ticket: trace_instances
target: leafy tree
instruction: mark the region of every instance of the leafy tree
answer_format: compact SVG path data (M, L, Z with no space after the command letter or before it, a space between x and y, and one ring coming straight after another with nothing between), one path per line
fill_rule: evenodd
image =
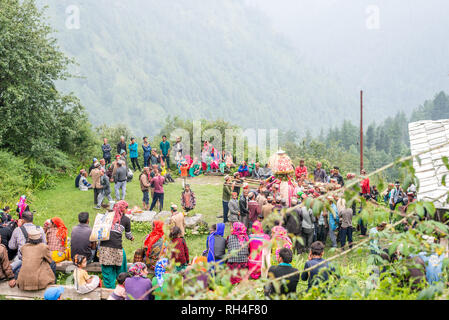
M70 75L67 70L69 64L73 63L58 47L55 38L51 36L52 30L46 23L42 11L37 8L33 0L0 0L0 112L3 117L0 129L0 147L8 149L16 155L21 155L27 157L34 157L39 161L45 162L47 166L55 168L60 166L62 162L67 162L67 157L62 154L56 155L58 150L80 155L84 153L92 141L92 136L84 110L77 98L71 94L63 95L55 87L55 81L67 79Z

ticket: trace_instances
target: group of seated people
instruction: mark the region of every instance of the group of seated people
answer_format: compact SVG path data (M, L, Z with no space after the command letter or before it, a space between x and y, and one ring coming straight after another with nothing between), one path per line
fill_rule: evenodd
M34 214L28 210L23 211L18 220L13 219L8 215L4 220L2 217L2 223L0 227L1 244L1 264L2 268L0 278L8 280L11 287L17 286L23 290L40 290L55 282L56 263L61 261L70 259L70 251L67 240L67 229L61 219L57 217L47 220L43 227L37 226L33 224L33 218Z
M210 290L210 279L217 274L221 265L226 265L232 272L230 283L237 284L244 278L257 279L261 277L284 275L295 270L291 265L292 259L292 242L284 228L279 225L272 228L270 237L263 232L261 221L253 222L249 237L245 225L236 221L232 226L230 237L224 239L225 224L221 223L212 226L203 255L194 258L190 262L189 251L185 238L184 222L174 217L183 215L174 208L172 218L174 223L168 226L170 232L167 238L164 229L164 222L154 220L151 233L146 237L143 248L135 252L133 263L126 271L118 273L115 284L108 287L115 288L109 299L161 299L170 279L183 279L185 284L196 285L200 283L200 289ZM72 229L69 246L68 230L61 219L57 217L47 220L42 227L33 224L33 213L28 210L22 213L22 218L17 220L11 219L7 212L1 226L2 244L0 248L0 279L8 280L11 287L17 286L22 290L42 290L55 283L56 277L56 264L65 260L73 261L75 267L74 271L75 289L82 294L88 293L103 284L97 275L89 275L86 270L88 264L97 260L97 243L90 241L91 229L89 225L89 213L81 212L78 216L79 224ZM295 274L288 285L288 289L275 290L275 286L268 286L265 291L267 295L278 293L287 294L296 290L297 277ZM320 242L311 246L313 253L310 260L319 259L325 247ZM46 295L49 300L62 296L63 289L56 287L51 287ZM308 280L311 286L315 273L302 273L302 280ZM276 257L276 266L271 266L271 255Z

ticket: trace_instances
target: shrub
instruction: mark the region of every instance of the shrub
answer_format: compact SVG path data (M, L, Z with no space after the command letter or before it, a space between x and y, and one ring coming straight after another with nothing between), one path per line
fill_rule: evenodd
M22 194L31 195L32 181L24 159L13 155L11 153L4 151L0 151L0 203L1 207L8 205L17 200Z

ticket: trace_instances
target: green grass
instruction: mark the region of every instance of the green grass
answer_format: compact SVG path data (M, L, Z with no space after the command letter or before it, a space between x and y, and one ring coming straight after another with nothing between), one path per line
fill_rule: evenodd
M78 213L84 211L89 212L90 216L90 225L92 226L96 214L103 211L93 209L93 190L84 192L80 191L74 187L74 178L66 178L55 181L55 188L50 190L38 191L33 196L34 201L30 205L31 210L36 211L35 219L35 223L41 225L48 219L57 216L62 218L70 232L73 226L78 225ZM223 220L216 217L222 213L221 195L222 189L222 179L218 177L212 178L207 178L199 177L188 181L197 198L197 204L195 209L188 214L193 216L196 212L203 214L204 220L209 224L217 223ZM133 223L132 228L135 240L132 242L123 237L123 243L127 256L128 260L132 260L133 255L135 250L143 246L144 237L147 235L151 228L150 223ZM180 197L182 190L181 180L176 180L176 182L164 186L165 191L164 210L168 211L172 202L180 206ZM126 200L131 208L136 205L142 207L142 194L138 180L138 171L132 182L127 184L127 189ZM205 248L206 239L206 235L191 235L186 237L191 256L200 255ZM112 183L111 187L112 191L114 186Z

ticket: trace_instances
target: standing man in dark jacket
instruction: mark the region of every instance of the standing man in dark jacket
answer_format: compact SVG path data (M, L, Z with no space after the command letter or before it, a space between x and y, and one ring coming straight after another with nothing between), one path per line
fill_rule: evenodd
M125 166L125 163L121 160L120 159L117 163L117 169L115 173L114 179L115 183L115 187L116 201L123 200L125 199L126 193L127 174L127 170ZM120 188L122 191L122 196L120 199Z
M295 236L293 240L294 240L294 249L298 254L301 253L301 244L299 239L302 234L302 219L301 208L296 198L292 198L291 201L293 207L287 210L284 219L285 226L289 234L293 234Z
M110 164L111 162L111 154L112 148L108 142L107 138L104 138L104 142L102 146L103 158L105 160L106 164Z
M311 208L307 209L306 205L302 205L301 210L301 214L300 214L302 222L302 226L301 230L304 244L304 252L308 252L310 248L313 241L314 235L315 225L316 219Z
M251 232L249 224L249 220L248 197L249 189L244 187L243 192L244 193L240 196L239 203L240 217L240 221L244 224L247 229L247 233Z
M145 135L145 137L143 137L143 142L142 147L144 154L143 152L144 163L144 167L149 167L150 159L152 153L152 149L149 142L148 143L148 139Z
M121 154L122 150L124 150L127 154L127 147L125 142L125 138L126 137L122 136L121 135L120 140L117 145L117 154Z

